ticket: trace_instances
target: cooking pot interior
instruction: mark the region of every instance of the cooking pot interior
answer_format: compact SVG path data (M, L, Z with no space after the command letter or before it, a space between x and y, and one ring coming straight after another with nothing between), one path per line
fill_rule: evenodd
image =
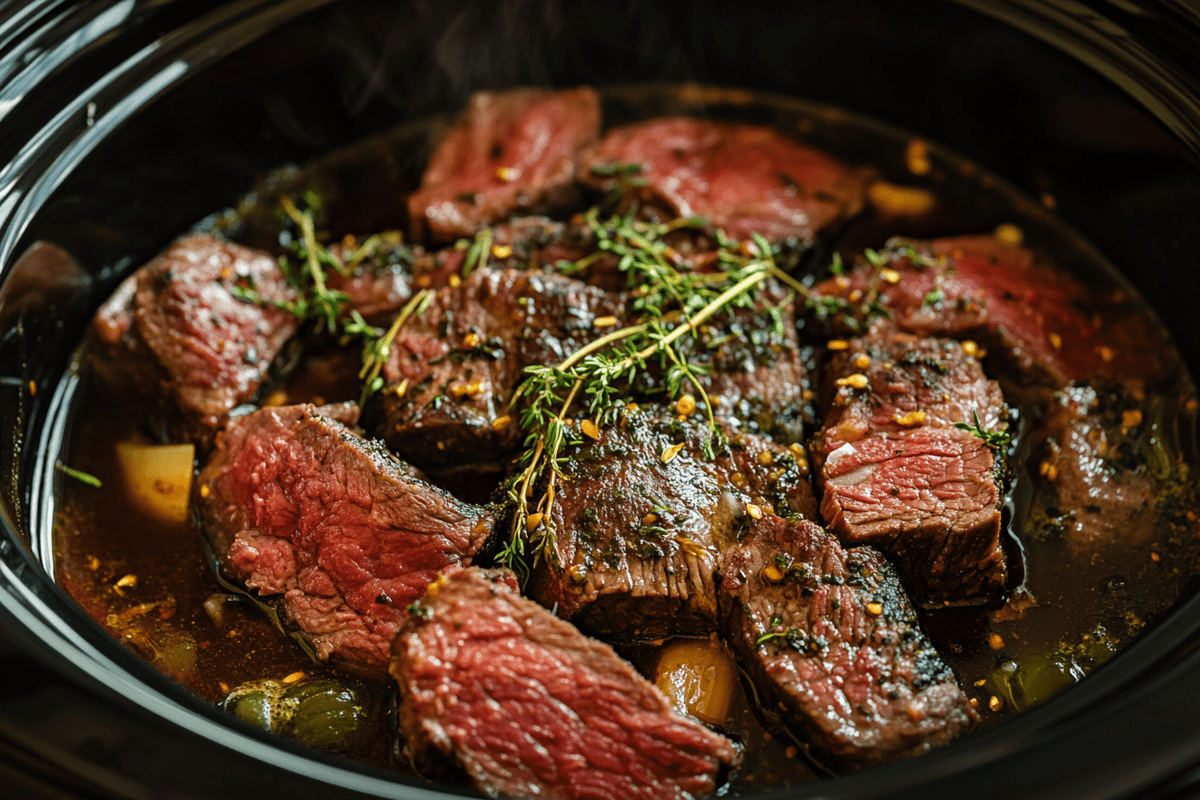
M1200 364L1200 331L1192 311L1200 278L1192 263L1200 245L1200 181L1188 125L1196 110L1177 105L1199 73L1187 62L1200 28L1163 12L1103 3L1109 27L1081 4L1049 4L1034 12L1021 3L877 2L802 3L486 2L304 2L31 4L24 15L9 11L0 77L6 132L0 150L0 259L5 271L0 293L0 418L4 427L2 458L6 627L73 688L43 687L87 709L112 674L125 676L115 692L133 700L105 699L106 748L87 750L85 737L65 738L51 719L3 733L33 752L28 763L71 762L53 781L105 780L112 797L147 786L170 788L178 776L147 755L169 757L194 781L187 790L162 788L162 796L248 796L261 786L286 786L300 796L369 795L417 796L418 791L381 775L232 726L226 735L220 716L131 657L49 582L42 568L55 515L52 461L68 424L65 400L78 377L70 361L92 313L120 279L206 216L231 206L271 168L299 163L402 123L458 109L472 91L522 85L689 83L755 89L834 105L902 128L963 154L1047 205L1097 247L1142 293L1174 336L1187 364ZM1054 713L1055 703L920 760L810 789L826 796L897 796L924 784L923 796L952 796L957 774L1006 755L1005 737ZM1195 633L1192 623L1176 622L1153 646L1122 655L1128 677L1169 656ZM392 153L362 182L365 189L413 184L423 153ZM1152 91L1127 49L1144 41L1163 60ZM363 204L362 231L387 224L386 207ZM1113 676L1104 691L1121 690Z

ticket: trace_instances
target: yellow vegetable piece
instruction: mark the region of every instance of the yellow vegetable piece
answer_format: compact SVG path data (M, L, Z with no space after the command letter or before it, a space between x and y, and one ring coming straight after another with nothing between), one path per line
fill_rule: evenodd
M735 667L722 647L707 640L679 640L663 648L655 673L656 684L667 696L677 711L690 714L700 720L712 724L722 724L728 715L736 681Z
M194 449L193 444L169 445L151 445L125 442L117 444L117 456L130 496L142 510L165 521L182 523L187 520L189 494L193 473Z

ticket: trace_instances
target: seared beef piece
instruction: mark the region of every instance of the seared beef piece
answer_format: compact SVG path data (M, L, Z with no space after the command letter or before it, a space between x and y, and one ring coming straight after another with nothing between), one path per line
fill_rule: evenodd
M529 365L556 366L586 344L629 323L624 295L607 292L562 275L511 269L487 269L475 271L463 282L439 290L425 313L402 328L391 349L383 374L387 387L381 393L378 433L396 452L426 468L447 468L465 463L496 462L512 454L524 438L509 404ZM768 313L739 309L735 313L715 316L702 328L699 347L683 342L682 349L695 349L692 360L709 371L699 379L721 414L745 419L754 428L780 434L792 442L800 438L807 383L791 311L781 310L777 320Z
M267 408L233 419L217 439L216 451L199 476L194 497L204 529L228 574L263 596L282 595L284 611L311 642L318 656L374 669L386 666L391 638L407 617L407 606L421 595L440 569L452 564L469 563L492 529L493 520L486 510L463 503L419 478L409 466L397 461L380 443L362 439L348 428L357 419L357 407L348 404L318 408L310 405Z
M821 231L860 212L871 171L848 166L823 153L787 137L771 127L687 118L658 118L610 130L601 141L582 155L579 175L581 182L608 190L623 189L627 197L659 205L681 217L702 216L732 237L745 240L754 231L775 242L793 238L808 243ZM642 168L636 175L614 175L613 166L635 164Z
M438 289L447 285L453 276L461 273L473 240L464 240L444 248L429 250L420 245L408 246L394 237L386 237L372 250L370 256L353 263L352 258L355 251L366 246L364 242L334 244L328 249L350 268L348 276L330 270L327 278L329 287L346 293L349 297L348 307L358 311L370 323L387 326L416 291L428 288ZM557 222L541 216L515 217L490 227L491 248L487 256L487 265L496 268L506 267L536 270L556 265L560 261L573 261L594 250L594 241L589 228Z
M833 392L823 431L809 445L823 494L821 510L830 527L847 545L872 544L896 560L911 594L929 602L982 602L995 599L1005 591L1008 571L1001 539L1002 494L997 484L998 462L994 451L973 433L955 428L957 423L978 424L985 431L1001 430L1007 425L1005 404L997 383L986 378L978 361L954 340L915 337L878 324L864 337L852 340L830 360L827 393Z
M715 629L716 578L721 556L754 516L815 512L805 455L799 446L789 449L723 424L730 436L729 448L708 459L701 448L708 427L699 411L684 422L673 418L665 408L627 411L616 425L601 430L599 439L564 448L564 476L555 482L555 499L549 519L555 535L535 568L529 589L532 596L591 633L624 638L706 633Z
M541 606L519 595L513 573L472 568L450 571L436 581L395 641L390 669L400 687L400 727L415 763L426 775L456 767L466 772L479 790L491 796L560 798L567 800L603 798L684 799L710 794L741 757L730 741L674 711L666 697L607 646L586 637Z
M801 441L805 422L810 416L806 398L810 383L802 351L796 333L795 318L791 306L779 306L777 318L768 312L742 309L716 315L702 327L698 342L688 339L681 347L691 362L704 369L699 381L721 415L745 421L752 431L764 433L785 443ZM768 304L782 302L783 293L773 286L765 291Z
M845 278L834 278L817 288L823 294L855 301L878 287L879 299L901 329L915 334L979 339L1017 375L1020 384L1055 388L1099 374L1150 377L1163 369L1162 341L1142 317L1114 298L1098 298L1063 272L1036 260L1029 249L1004 243L993 237L978 236L894 244L884 251L884 268L895 271L896 282L878 280L879 268L864 260Z
M614 327L594 327L595 319L623 314L623 298L559 275L509 269L476 271L458 285L439 290L422 318L410 321L398 334L383 374L388 386L382 392L382 422L378 433L393 449L422 466L441 467L498 460L512 453L524 438L508 405L527 365L553 365Z
M1007 410L998 384L986 377L977 358L979 352L954 340L914 336L877 323L865 337L848 340L842 350L833 351L825 376L824 398L829 405L822 434L814 441L814 451L821 459L841 445L871 434L903 435L923 426L952 427L959 423L975 424L976 419L984 431L1003 430L1007 424ZM865 388L856 388L855 382L866 380Z
M1047 507L1025 523L1025 535L1040 538L1063 538L1076 556L1087 556L1106 548L1136 548L1152 541L1159 526L1156 504L1161 488L1139 451L1146 426L1155 424L1149 409L1166 401L1160 397L1140 402L1135 398L1143 392L1110 383L1099 383L1095 386L1073 384L1054 394L1032 434L1030 470ZM1155 462L1166 468L1159 477L1164 479L1174 466L1169 458ZM1162 424L1155 436L1164 447L1162 440L1171 435Z
M426 274L423 283L445 285L449 273L441 274L438 269L443 265L430 256L419 258L422 252L404 244L398 232L386 232L360 242L348 239L331 245L328 251L346 267L346 275L335 269L326 270L326 283L329 288L345 293L348 298L342 312L346 317L353 308L369 322L378 325L387 324L411 297L416 275Z
M921 601L933 604L983 602L1000 598L1006 588L1007 570L1001 539L1001 494L997 485L995 454L989 445L969 431L928 426L902 437L871 436L843 445L829 455L821 473L822 490L821 513L831 529L848 545L874 544L897 561L910 592Z
M276 263L268 254L225 242L208 235L189 235L174 242L167 250L128 278L96 314L91 331L91 363L107 382L158 398L167 421L178 436L206 444L236 406L252 401L268 373L270 365L299 327L299 318L272 305L297 299ZM235 295L236 288L253 289L265 302L246 302Z
M890 564L870 546L843 550L836 539L808 520L767 517L752 523L748 534L725 556L720 600L726 640L756 688L765 709L779 709L817 753L846 768L860 768L919 753L946 742L972 727L977 717L952 674L925 636Z
M408 203L413 239L444 241L472 235L486 225L515 214L566 206L575 198L574 176L578 151L598 138L600 122L599 95L588 86L558 91L516 89L498 93L482 92L475 94L436 149L422 178L421 188L410 196Z

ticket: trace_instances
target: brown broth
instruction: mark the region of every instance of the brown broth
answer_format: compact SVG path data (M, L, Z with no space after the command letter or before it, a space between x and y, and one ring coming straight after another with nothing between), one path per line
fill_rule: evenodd
M354 684L375 705L389 702L389 687L364 682L314 662L249 600L226 601L224 621L217 625L204 609L205 601L229 594L217 584L197 534L188 524L165 525L143 515L126 495L113 457L116 443L146 437L137 408L93 389L82 393L64 461L103 480L102 490L66 481L54 543L56 579L94 618L138 654L206 700L217 704L239 683L302 673L308 678L333 678ZM1017 618L1001 621L993 608L922 609L922 624L977 705L985 726L1015 713L1000 683L1001 664L1056 667L1042 674L1038 703L1098 666L1191 592L1200 563L1194 511L1132 548L1114 544L1083 555L1073 554L1061 539L1038 540L1021 532L1021 522L1045 503L1032 494L1029 455L1018 447L1014 468L1014 517L1027 562L1026 586L1037 602ZM1003 223L1018 225L1029 244L1091 283L1129 291L1094 252L1046 211L974 166L931 145L932 171L914 176L903 159L908 137L891 129L826 108L780 98L692 88L642 87L606 91L607 124L666 113L697 113L774 123L852 162L871 162L890 182L923 188L939 198L934 210L914 217L888 218L871 209L840 234L835 247L849 259L864 247L878 247L891 234L927 237L991 231ZM725 731L745 744L745 765L733 781L734 793L816 780L819 774L784 733L753 710L744 693L739 691ZM418 146L426 132L425 124L402 127L390 136L331 156L279 185L284 190L303 185L337 187L340 174L366 175L363 159ZM336 350L311 356L278 391L274 401L343 400L357 398L358 386L333 378L345 354ZM1181 455L1190 458L1195 419L1194 387L1181 369L1150 387L1173 411ZM268 241L270 192L263 192L261 203L221 218L224 231L245 241ZM378 739L352 756L402 769L396 741L381 719ZM655 648L641 645L623 651L640 669L653 670ZM478 480L463 480L445 479L450 491L473 485L472 501L485 497ZM332 200L356 207L343 189L329 191ZM387 195L378 185L356 187L370 196ZM1019 409L1024 420L1035 417L1035 405ZM812 269L828 254L818 253L807 264ZM119 582L131 574L137 581L124 587ZM331 233L370 233L349 228Z

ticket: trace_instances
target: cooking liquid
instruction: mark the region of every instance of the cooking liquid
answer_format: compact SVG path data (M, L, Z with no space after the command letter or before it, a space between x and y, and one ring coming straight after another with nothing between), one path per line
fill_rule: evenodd
M378 735L348 755L379 765L408 769L381 710L394 701L394 689L316 664L252 602L226 590L215 579L198 533L188 523L166 524L142 512L124 491L114 452L119 442L146 438L145 417L127 401L86 386L75 399L74 421L62 461L101 479L103 489L64 479L53 546L55 578L95 619L138 654L206 700L217 703L243 682L303 675L299 680L333 677L355 687L378 721ZM1008 517L1014 532L1010 555L1025 554L1025 585L1034 604L1017 615L981 607L922 609L922 624L988 726L1051 696L1101 664L1191 591L1200 561L1192 524L1161 526L1143 547L1100 546L1094 553L1074 554L1062 538L1032 537L1025 520L1044 509L1034 495L1028 455L1017 438L1010 463L1014 475ZM967 161L891 128L828 107L740 91L647 86L604 90L606 126L663 114L693 114L773 124L850 162L873 164L888 183L918 191L912 197L934 199L931 208L897 215L895 205L872 206L824 246L801 254L797 273L821 279L835 249L850 264L863 247L880 247L892 235L921 238L992 232L1004 224L1087 285L1133 294L1096 253L1045 209ZM239 209L207 219L202 225L250 245L278 248L273 202L278 193L316 186L328 205L332 238L403 226L401 198L419 178L420 153L433 122L403 126L392 133L332 155L301 171L283 171ZM733 794L807 782L826 774L777 723L757 713L739 688L723 730L745 745L745 761L729 788ZM1175 434L1161 433L1163 444L1189 460L1195 419L1192 384L1181 368L1146 388L1164 399ZM356 400L359 387L329 380L317 360L299 367L281 388L289 402ZM658 644L636 644L619 649L653 680ZM1039 405L1016 408L1025 426L1036 422ZM983 363L990 378L1004 379L991 359ZM476 483L469 500L480 501L488 493ZM474 483L448 477L449 491ZM822 344L801 327L801 343ZM220 606L219 623L204 607ZM372 169L384 158L388 169Z

